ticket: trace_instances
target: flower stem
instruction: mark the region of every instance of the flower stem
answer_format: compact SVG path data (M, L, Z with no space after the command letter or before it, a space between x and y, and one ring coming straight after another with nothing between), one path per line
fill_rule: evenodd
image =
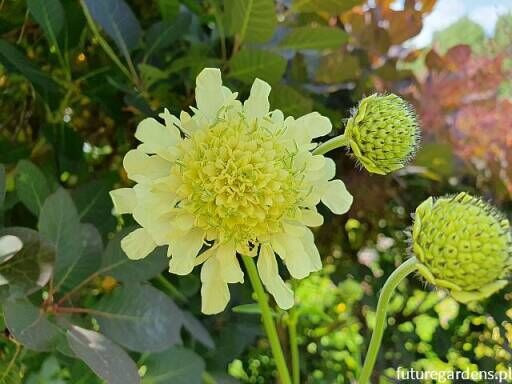
M363 365L358 383L361 384L368 384L380 347L386 323L386 318L389 301L393 293L396 288L404 278L417 269L418 263L417 258L413 257L403 263L389 276L382 289L378 302L376 316L376 321L373 333L370 342L367 354Z
M252 257L246 256L242 256L250 280L260 308L262 313L262 321L271 346L272 353L278 370L281 384L291 384L291 381L288 369L280 343L276 327L273 320L271 310L268 303L268 298L265 292Z
M343 135L339 135L339 136L333 138L321 144L314 150L312 151L313 155L322 155L334 149L341 147L346 146L349 144L349 140Z
M298 343L297 334L297 328L298 316L297 312L293 311L290 315L288 324L289 334L289 339L291 356L292 368L292 380L293 384L300 384L300 359Z

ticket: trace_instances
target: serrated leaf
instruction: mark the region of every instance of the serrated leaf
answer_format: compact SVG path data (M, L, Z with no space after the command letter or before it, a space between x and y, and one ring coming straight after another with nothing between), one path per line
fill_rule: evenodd
M39 168L28 160L21 160L18 164L16 170L16 189L17 195L21 202L33 213L38 216L44 202L50 193L50 188L44 175Z
M275 8L274 0L225 0L225 7L228 27L231 33L238 34L241 42L265 42L271 38L276 27L277 22Z
M5 200L6 188L6 179L5 168L3 164L0 164L0 207L1 209L3 205Z
M138 45L141 34L141 28L138 20L133 12L124 0L83 0L95 22L99 25L109 37L113 39L119 49L125 56Z
M56 342L59 332L58 327L49 321L46 314L27 300L20 300L16 301L6 301L3 305L5 321L10 333L23 345L27 348L37 351L47 351L52 350Z
M60 87L53 79L38 69L38 67L31 63L17 47L5 41L0 39L0 63L4 65L8 71L11 71L22 75L31 82L37 92L52 106L54 106L60 95Z
M22 249L11 259L0 265L0 273L3 278L20 289L29 293L45 285L50 277L51 271L51 267L55 258L55 248L48 242L43 239L38 232L32 229L19 227L11 227L0 230L0 237L7 235L15 236L21 240L23 244Z
M178 0L158 0L158 4L163 20L169 21L172 20L178 15L179 11L180 5Z
M305 96L290 86L279 84L275 84L269 97L271 109L278 109L282 110L285 116L290 115L296 117L306 114L312 111L313 107L313 100L307 96Z
M145 384L199 384L203 381L201 378L205 368L205 364L202 358L192 351L181 347L174 347L164 352L150 355L144 362L147 368L147 372L144 377L142 383Z
M159 247L142 260L130 260L121 248L120 243L122 238L136 228L127 228L116 234L112 240L110 240L102 257L102 265L101 269L104 275L111 276L118 280L125 282L140 282L148 280L160 274L168 265L168 260L164 247Z
M357 57L338 51L322 57L315 75L316 81L323 83L330 84L340 83L352 80L357 79L360 73L360 65Z
M57 45L57 39L65 24L65 16L63 7L59 0L27 0L27 5L28 9L35 20L41 27L45 33L49 41L53 45Z
M111 294L105 295L95 307L99 311L104 314L96 316L102 333L130 350L142 352L158 352L166 349L173 345L181 343L180 331L184 321L180 310L169 297L150 285L139 285L135 284L116 288Z
M81 256L82 242L80 222L77 210L68 192L61 188L46 199L40 213L38 227L41 235L55 246L57 252L56 256L54 276L54 286L57 291L63 282L67 279Z
M293 0L292 9L299 12L325 12L331 15L337 15L350 9L357 5L364 3L364 0L342 0L344 1L336 0Z
M96 332L79 327L72 324L67 332L67 339L70 347L76 355L86 363L95 373L109 384L138 384L141 382L136 365L127 353L117 345L101 334Z
M201 343L205 346L211 349L215 349L215 344L208 331L205 327L200 320L199 320L191 313L187 311L183 311L182 313L184 320L183 325L186 330L190 333L192 337Z
M283 48L302 50L308 49L312 50L333 49L339 48L342 45L348 40L348 34L344 31L338 28L323 26L316 27L299 27L291 29L289 33L282 40L279 45Z
M267 51L252 49L242 49L231 59L229 77L235 78L251 85L255 78L259 78L268 82L273 83L279 81L285 72L287 62L285 58L277 54Z

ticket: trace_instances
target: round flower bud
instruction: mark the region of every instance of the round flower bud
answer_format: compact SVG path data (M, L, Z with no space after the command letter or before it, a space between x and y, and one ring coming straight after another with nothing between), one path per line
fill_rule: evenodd
M384 175L401 168L414 156L420 138L419 127L414 110L407 102L394 94L384 95L374 94L361 100L358 108L353 112L353 116L348 120L344 136L346 137L353 153L362 166L370 172Z
M468 302L486 298L505 286L512 264L512 237L509 221L493 207L482 200L471 196L466 193L461 193L455 196L442 197L436 200L429 198L417 208L412 233L412 243L413 251L419 262L419 272L427 281L436 286L450 290L453 297L460 302Z

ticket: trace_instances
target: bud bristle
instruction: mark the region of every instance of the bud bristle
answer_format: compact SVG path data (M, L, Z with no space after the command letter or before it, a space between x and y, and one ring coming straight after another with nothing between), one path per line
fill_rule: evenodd
M481 199L464 193L453 196L444 197L434 200L430 198L417 207L412 234L412 243L413 251L421 264L419 270L423 277L431 283L439 287L450 289L453 297L463 302L481 299L490 295L505 285L512 266L512 238L509 221L495 208Z
M416 115L411 105L395 94L382 95L374 94L363 99L347 123L345 134L354 155L361 165L371 173L386 174L404 167L415 155L420 139L420 130Z

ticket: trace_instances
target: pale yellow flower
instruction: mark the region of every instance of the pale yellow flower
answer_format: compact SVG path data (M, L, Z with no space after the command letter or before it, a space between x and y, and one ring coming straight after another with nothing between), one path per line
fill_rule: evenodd
M292 277L300 279L321 268L321 261L310 227L320 226L324 220L314 207L322 201L333 213L342 214L349 209L352 199L341 180L333 180L336 166L332 160L310 152L316 145L311 140L329 133L332 128L329 119L314 112L297 119L286 117L278 110L270 111L268 98L271 87L257 78L251 89L249 98L243 103L222 82L219 69L203 69L196 79L196 93L197 109L192 107L193 115L183 111L179 119L166 111L160 115L164 123L148 117L139 124L135 136L142 144L127 153L123 163L129 178L136 182L136 186L112 191L111 195L118 214L130 213L141 226L122 240L121 246L131 260L144 258L157 246L168 246L170 272L182 275L189 274L195 266L201 264L202 298L202 312L209 314L222 312L230 298L228 283L243 282L244 276L236 254L258 257L257 266L261 279L280 307L285 309L293 306L293 293L278 274L277 253L284 262Z

